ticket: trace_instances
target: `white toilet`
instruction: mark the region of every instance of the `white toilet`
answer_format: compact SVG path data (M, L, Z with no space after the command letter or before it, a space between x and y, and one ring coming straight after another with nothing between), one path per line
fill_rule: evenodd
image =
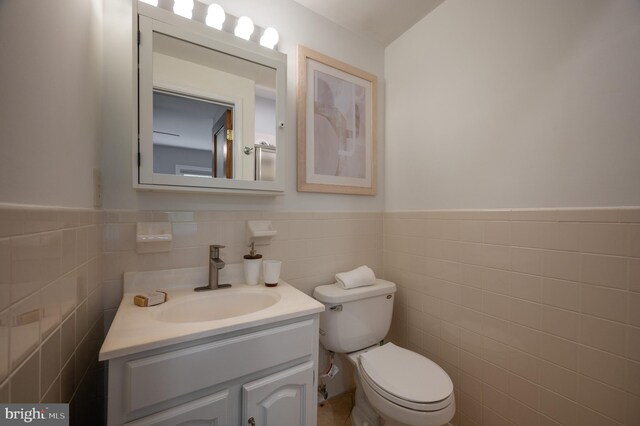
M393 282L377 279L374 285L345 290L334 284L316 287L313 296L327 307L320 317L320 341L327 350L346 355L356 370L356 402L351 415L354 426L399 425L426 426L441 426L446 424L454 417L455 405L452 381L443 369L428 358L390 343L380 344L390 328L393 309L393 299L396 288Z

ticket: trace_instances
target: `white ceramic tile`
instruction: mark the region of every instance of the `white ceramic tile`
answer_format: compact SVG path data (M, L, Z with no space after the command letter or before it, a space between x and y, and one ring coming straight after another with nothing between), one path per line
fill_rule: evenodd
M510 322L508 334L509 332L508 344L528 354L537 355L540 353L540 333L539 331Z
M541 247L541 229L543 224L539 222L511 222L511 241L512 245L522 247L537 248Z
M578 339L580 327L580 314L570 311L556 308L548 306L544 306L542 312L541 331L560 337L574 341Z
M613 255L627 255L627 240L629 233L628 225L622 224L603 224L585 223L580 225L580 248L582 252Z
M636 292L640 292L640 259L629 259L628 264L628 271L629 283L628 281L629 290Z
M77 228L76 233L76 259L77 265L84 263L88 258L88 227L83 227Z
M540 392L540 411L544 414L557 421L561 424L567 426L579 426L577 422L577 405L576 403L553 392L547 390L543 388Z
M580 254L570 252L543 250L543 274L545 277L566 280L571 280L575 281L579 279L580 275Z
M515 273L511 275L510 290L510 295L516 298L523 299L534 302L540 302L542 295L542 278L537 276L524 274Z
M547 305L575 311L579 311L579 297L580 285L575 282L544 278L542 285L542 302Z
M546 361L542 361L540 364L540 385L543 387L569 399L575 400L577 393L577 373Z
M577 401L581 404L586 406L602 414L620 422L624 422L626 417L626 396L624 391L611 387L581 375L578 375L578 392Z
M582 254L580 280L583 282L598 285L622 289L627 289L627 259L622 257L592 255Z
M581 293L580 297L581 303L581 312L606 319L622 322L626 322L627 318L627 306L628 292L626 291L586 285L582 285L580 289Z
M482 311L487 314L496 317L507 320L509 318L510 302L511 298L498 294L486 291L487 292L483 292L483 307Z
M516 424L519 425L524 425L531 426L538 425L540 421L540 416L539 412L531 408L526 405L521 403L514 399L510 398L509 399L508 418Z
M542 305L526 301L511 298L510 303L510 309L509 320L521 325L540 330L541 326Z
M75 274L69 273L59 279L56 282L58 294L60 298L60 303L61 317L63 320L74 310L77 305L77 278Z
M580 246L579 235L580 224L576 223L562 222L549 222L547 223L542 223L540 227L540 238L542 248L553 250L570 251L578 251Z
M615 354L624 356L626 349L626 334L627 326L619 323L601 319L589 316L583 315L581 319L580 342L587 345Z
M42 286L41 269L41 259L40 236L17 237L11 239L11 301L13 303L38 290Z
M40 298L39 294L33 294L20 302L12 306L10 312L10 350L11 368L14 369L38 346L40 339Z
M495 388L484 383L483 386L483 404L494 411L500 413L504 413L508 416L509 404L509 397L504 393L507 391L501 391Z
M10 328L10 313L8 309L3 312L0 312L0 382L1 384L8 375L10 366L10 354L9 350Z
M466 394L478 401L482 401L482 381L476 377L463 371L460 375L461 379L460 388L461 391Z
M626 359L615 355L585 346L580 346L578 353L578 372L584 375L612 386L624 389L626 384L627 373L626 368L627 364Z
M60 331L58 330L50 336L47 340L43 342L41 349L40 366L40 391L42 398L59 373L61 368L60 361Z
M482 271L482 280L484 289L495 293L499 293L507 296L511 290L511 285L512 273L505 271L496 269L484 268Z
M629 319L629 323L636 326L640 326L640 294L636 293L631 293L631 291L628 295L628 305Z
M509 373L507 370L488 362L483 362L482 371L482 378L485 383L502 392L507 392L508 381Z
M33 404L34 401L39 401L40 397L39 387L40 377L40 368L39 361L40 355L37 350L14 374L11 379L10 394L11 403L29 403Z
M540 357L546 360L571 370L577 370L578 345L574 342L543 333L541 335Z
M599 413L581 405L577 405L577 412L578 424L581 426L618 426L623 425Z
M67 229L62 232L62 273L65 273L71 270L77 266L77 254L76 245L77 241L76 236L76 229Z
M509 374L508 379L508 395L536 410L539 408L539 387L535 384L514 374Z
M498 269L509 270L511 267L510 250L510 246L492 245L484 245L482 251L482 257L481 255L482 262L481 264L490 268L496 268Z
M486 244L507 245L511 245L512 238L511 237L512 230L511 227L511 223L506 221L498 222L500 221L488 221L484 222L483 231L483 242Z
M480 357L472 354L464 350L460 350L460 367L462 371L479 379L482 379L483 375L483 367L485 363Z
M51 282L60 276L62 252L62 233L58 231L56 232L50 232L41 235L41 278L43 283L46 284Z
M626 379L626 384L625 389L629 392L633 393L637 396L640 396L640 363L629 360L627 360Z
M510 247L510 267L512 271L534 275L542 275L543 259L544 251L536 249L517 247Z
M60 323L61 319L61 303L59 291L59 285L56 281L44 287L40 293L42 308L41 331L41 339L45 339Z
M640 361L640 328L630 326L627 327L628 339L627 356L632 359L636 361Z
M510 349L508 359L507 368L510 372L520 376L532 382L539 383L540 365L541 360L537 357L520 350Z
M635 257L640 257L640 225L629 225L629 255Z
M26 213L24 210L16 209L10 209L0 208L0 237L5 237L23 234L25 229Z
M6 308L11 302L11 248L9 239L0 240L0 311Z

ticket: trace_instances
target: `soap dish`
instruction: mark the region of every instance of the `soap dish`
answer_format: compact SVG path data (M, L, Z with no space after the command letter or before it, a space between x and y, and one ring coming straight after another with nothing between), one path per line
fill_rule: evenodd
M136 251L139 253L148 253L167 252L171 250L172 244L172 227L170 222L138 222L136 229Z

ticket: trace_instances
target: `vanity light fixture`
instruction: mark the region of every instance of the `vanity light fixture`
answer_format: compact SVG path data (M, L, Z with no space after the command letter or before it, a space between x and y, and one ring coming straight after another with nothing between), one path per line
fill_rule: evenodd
M178 15L190 19L192 18L192 16L194 5L194 0L174 0L173 12Z
M216 4L212 4L207 8L206 24L211 27L221 30L226 17L225 13L223 9L220 5Z
M263 34L260 39L260 44L265 47L272 49L274 49L275 45L279 42L279 35L277 31L274 27L269 27L265 29Z
M156 7L158 6L158 0L140 0L143 2Z
M241 16L238 20L234 33L238 37L249 41L251 35L254 30L254 25L251 19L246 16Z

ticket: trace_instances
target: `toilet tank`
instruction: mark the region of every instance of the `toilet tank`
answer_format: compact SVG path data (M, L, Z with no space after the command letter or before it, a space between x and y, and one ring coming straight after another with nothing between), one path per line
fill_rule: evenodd
M386 336L390 327L393 310L393 300L396 287L394 283L377 278L374 285L344 290L336 284L319 286L314 289L313 297L325 305L326 309L320 316L320 341L326 349L338 353L347 353L363 349L378 343Z

